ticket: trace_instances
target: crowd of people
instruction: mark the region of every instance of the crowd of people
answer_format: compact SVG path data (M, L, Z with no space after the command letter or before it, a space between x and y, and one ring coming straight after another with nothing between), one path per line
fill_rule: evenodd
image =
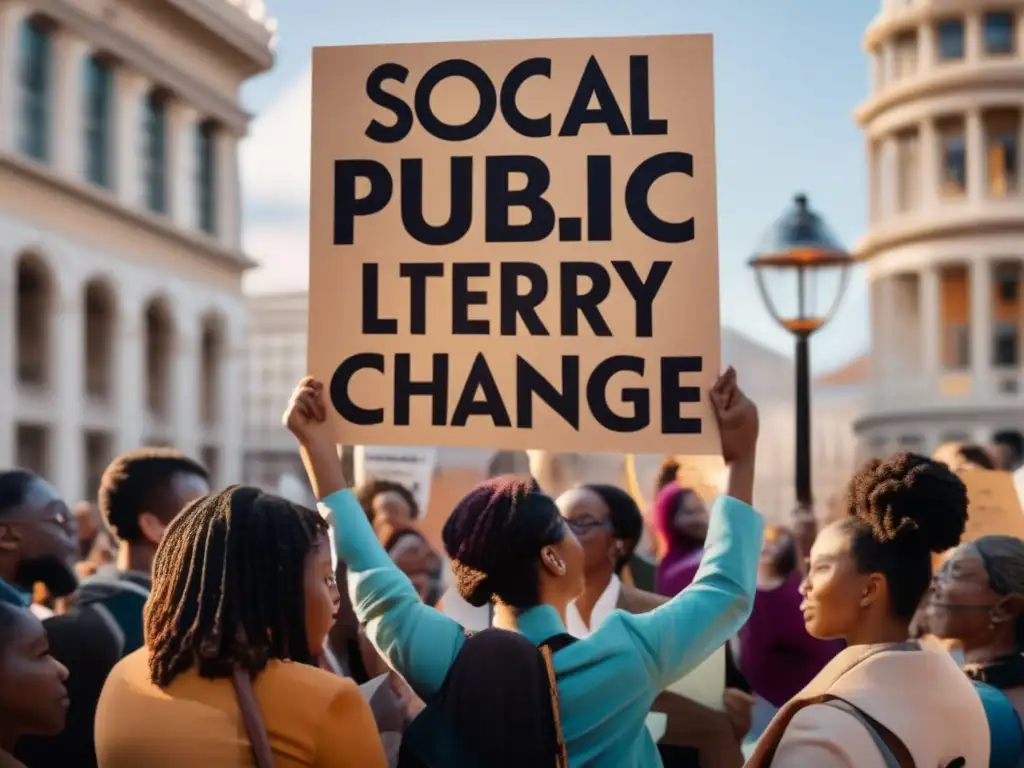
M284 422L294 435L319 507L316 511L252 487L213 488L203 466L171 449L145 449L116 458L103 475L96 504L68 505L45 479L21 470L0 471L0 767L138 768L227 766L353 768L737 767L838 768L1020 766L1024 755L1024 542L1006 535L963 542L969 502L958 461L982 467L992 456L977 446L960 446L952 458L902 453L867 463L852 476L840 513L820 527L805 509L788 527L766 526L752 498L759 416L730 368L709 393L729 474L724 493L709 504L678 480L668 459L647 515L628 492L610 483L577 486L553 498L531 478L497 477L477 485L450 511L438 553L419 530L417 499L401 485L378 479L350 490L342 471L321 382L305 378L287 405ZM656 568L645 570L639 550L648 544L658 555Z

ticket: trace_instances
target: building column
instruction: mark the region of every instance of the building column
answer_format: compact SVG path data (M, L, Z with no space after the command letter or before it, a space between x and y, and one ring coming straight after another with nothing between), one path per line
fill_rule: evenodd
M81 286L76 283L66 288L55 317L55 341L50 371L60 372L51 379L54 383L53 391L56 397L56 410L50 446L50 468L54 483L68 503L80 501L85 490L84 435L81 419L85 388L84 364L85 350L84 304Z
M973 382L972 393L988 393L992 366L992 285L991 266L987 258L976 255L970 266L970 306L970 356Z
M925 210L932 209L938 202L941 183L939 171L940 165L940 157L938 133L934 122L930 117L919 123L920 146L921 200L921 207Z
M17 411L16 407L17 347L17 302L14 252L3 248L0 252L0 468L16 466L15 436Z
M982 57L982 25L981 21L982 17L979 12L970 12L965 16L964 23L964 52L966 61L979 61Z
M216 137L216 170L215 175L217 200L216 204L217 226L217 235L222 244L231 249L239 249L241 244L240 213L241 198L238 156L238 136L222 126L218 131Z
M1024 52L1024 8L1017 13L1015 20L1015 50L1018 56L1022 52Z
M977 109L971 109L966 113L965 128L966 170L966 193L969 200L979 201L984 198L985 185L986 181L985 144L981 112Z
M882 221L891 217L897 212L898 162L898 148L895 136L889 135L880 140L880 164L879 173L880 177L879 200L879 213Z
M186 231L194 230L197 226L196 181L196 134L198 122L198 112L190 106L179 101L171 101L168 106L168 130L169 134L167 166L169 172L170 212L175 224Z
M222 484L243 482L244 420L244 400L237 394L244 391L246 385L244 368L245 352L245 329L241 323L229 318L224 325L224 355L222 359L218 387L219 424L221 440L218 446L219 459L218 464L219 479Z
M896 80L896 55L894 41L890 39L884 42L881 47L881 50L883 81L886 87L891 84Z
M116 72L116 113L117 125L115 145L116 158L115 163L117 176L116 189L119 200L129 208L141 207L143 202L140 158L142 150L141 133L142 101L150 86L149 82L143 77L124 67L119 67Z
M942 329L941 318L940 275L939 267L935 265L927 265L919 272L920 330L921 336L920 341L922 371L926 377L933 378L940 373Z
M21 27L28 15L25 3L15 2L0 5L0 150L13 151L17 150L20 89L20 84L18 80Z
M891 333L894 326L896 314L896 283L893 275L885 275L875 279L877 288L878 306L871 309L873 327L874 331L873 346L883 385L889 380L893 369L891 350Z
M199 424L201 411L200 396L200 361L201 349L199 329L195 319L178 313L172 359L172 417L174 446L189 457L199 460L200 438Z
M935 66L936 58L936 31L934 26L930 23L923 23L918 28L918 73L924 73L931 69Z
M144 443L147 417L145 399L147 377L144 352L145 344L145 331L143 307L130 297L119 297L119 313L114 336L116 348L116 384L118 416L117 423L116 452L120 454L140 448Z
M54 90L53 157L57 169L76 181L84 178L85 171L84 96L84 64L90 52L88 45L70 32L58 30L54 36L55 72Z

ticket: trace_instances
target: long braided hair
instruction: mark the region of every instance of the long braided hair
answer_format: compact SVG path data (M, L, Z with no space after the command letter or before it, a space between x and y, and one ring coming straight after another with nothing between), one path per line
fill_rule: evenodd
M234 486L199 499L186 507L169 525L153 561L153 585L144 620L146 646L150 651L150 678L157 686L166 687L181 673L195 666L200 676L208 678L231 677L237 667L256 675L272 658L315 665L307 640L304 593L305 560L320 536L327 538L328 525L316 512L251 487Z

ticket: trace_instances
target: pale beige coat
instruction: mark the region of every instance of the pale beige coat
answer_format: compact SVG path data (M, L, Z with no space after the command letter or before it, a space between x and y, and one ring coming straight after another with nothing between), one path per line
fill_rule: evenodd
M890 730L907 748L917 768L943 768L958 757L964 757L967 768L988 768L990 740L985 712L974 688L949 654L930 650L882 651L870 657L825 686L829 695L843 698ZM865 726L851 715L819 702L799 709L779 735L770 725L762 739L777 740L777 747L769 763L772 768L886 768L881 755ZM822 681L831 678L866 648L856 646L842 651L795 700L822 694Z

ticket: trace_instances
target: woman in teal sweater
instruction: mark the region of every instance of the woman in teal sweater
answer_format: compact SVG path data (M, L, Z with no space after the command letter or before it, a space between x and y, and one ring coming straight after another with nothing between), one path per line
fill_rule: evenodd
M652 613L634 615L615 610L595 633L559 651L554 658L562 734L571 766L648 767L662 764L644 721L657 694L701 663L740 629L752 608L764 521L750 506L758 423L756 407L738 389L734 370L729 369L709 392L720 430L723 456L730 470L727 495L715 501L711 513L703 563L691 586ZM349 589L356 614L380 653L422 699L429 702L442 686L466 638L462 628L449 617L423 604L409 581L383 550L355 496L346 488L337 457L334 434L327 421L323 384L308 378L299 384L284 418L297 440L321 508L330 515L338 557L348 564ZM565 632L564 610L582 587L582 561L577 540L567 528L530 524L537 536L529 567L500 558L496 561L466 545L477 531L468 519L450 524L446 543L460 576L460 591L475 602L490 597L496 604L497 623L514 628L536 645ZM534 498L531 516L544 515L545 503ZM510 517L515 514L514 504L490 506ZM553 502L546 498L553 524L561 519ZM521 604L523 595L537 596L534 605ZM519 553L525 545L506 540Z

